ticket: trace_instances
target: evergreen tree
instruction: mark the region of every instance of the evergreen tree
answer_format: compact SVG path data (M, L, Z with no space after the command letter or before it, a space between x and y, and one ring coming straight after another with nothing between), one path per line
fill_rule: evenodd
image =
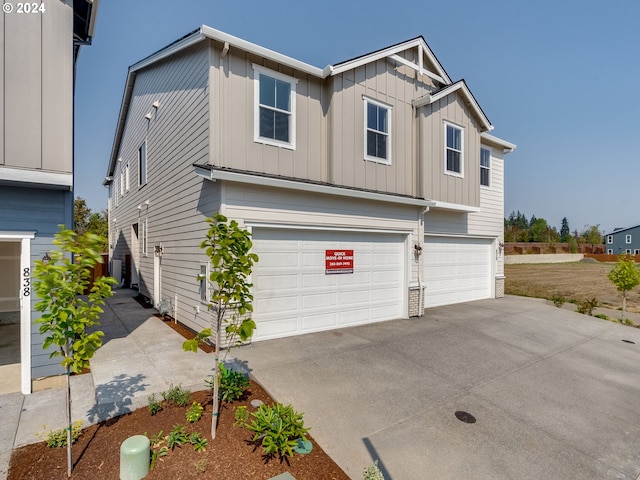
M570 230L567 218L563 216L560 232L560 238L562 242L568 242L570 235Z

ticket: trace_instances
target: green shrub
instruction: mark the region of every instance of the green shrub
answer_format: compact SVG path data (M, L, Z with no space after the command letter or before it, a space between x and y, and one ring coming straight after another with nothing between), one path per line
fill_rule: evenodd
M553 302L554 306L558 307L558 308L562 307L565 302L567 301L565 297L559 294L555 295L553 295L550 300Z
M168 391L162 392L162 396L165 401L184 407L188 404L189 398L191 391L184 389L180 386L175 386L171 385L170 389Z
M148 402L148 408L152 416L159 412L163 410L163 407L161 402L156 399L155 394L153 394L149 397Z
M251 424L246 427L254 433L252 441L257 444L260 443L264 449L267 459L271 458L277 455L282 459L286 456L292 457L294 453L293 449L297 444L299 439L306 440L305 434L310 430L304 427L303 419L301 414L294 411L291 405L284 406L280 402L271 406L261 405L257 411L252 413L253 419Z
M195 468L195 471L198 475L203 473L206 472L207 466L207 458L203 458L199 460L194 464Z
M193 402L191 406L187 409L186 414L186 419L189 423L193 423L198 421L201 417L203 412L203 406L199 403Z
M47 446L51 448L63 447L67 447L67 429L65 428L53 430L43 433L37 433L36 435L40 438L46 440ZM78 420L72 424L72 445L78 439L82 432L82 420Z
M245 391L250 385L248 376L242 372L229 369L226 368L223 363L220 363L219 392L219 399L225 402L230 403L240 398L244 395ZM209 388L213 388L213 377L212 377L204 381Z
M167 441L168 447L172 450L177 446L181 446L188 442L188 437L185 431L185 426L177 424L173 426L173 428L167 437Z
M195 432L190 435L188 439L189 443L193 446L195 451L201 452L204 451L208 443L207 438L202 437L199 433Z
M363 474L363 480L384 480L384 476L378 467L378 460L376 460L373 465L369 467L364 469Z
M594 317L599 318L605 320L610 320L610 318L606 315L601 313L599 314L595 314Z
M600 302L596 298L587 299L578 301L577 306L577 312L582 314L586 314L592 316L594 309L600 307Z
M249 413L246 406L238 406L235 410L235 419L234 426L243 427L247 426L249 417Z

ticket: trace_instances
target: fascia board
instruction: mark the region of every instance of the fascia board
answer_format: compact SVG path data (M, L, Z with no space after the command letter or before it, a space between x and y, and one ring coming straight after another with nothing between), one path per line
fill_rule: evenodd
M300 182L292 180L282 179L213 169L195 165L196 174L212 181L219 180L271 187L315 193L334 195L355 198L366 200L370 200L424 207L431 207L436 204L432 201L423 199L402 197L380 193L348 189L335 186L323 185Z
M465 99L480 121L483 128L487 130L492 130L493 126L480 107L464 81L459 81L454 84L448 86L440 90L434 94L428 94L418 98L413 101L413 105L417 108L428 105L448 96L459 91L465 98Z
M481 135L481 141L485 140L484 141L489 144L495 145L506 150L506 153L510 153L514 151L517 147L517 145L487 133L483 132Z
M466 205L453 203L440 201L433 201L434 205L430 208L435 209L446 210L453 211L471 213L479 213L482 208L473 206Z
M0 167L0 181L13 182L40 185L47 185L70 190L73 185L73 173L64 173L20 168L4 167Z
M235 46L235 47L290 67L294 69L320 78L324 78L323 69L316 67L266 48L231 35L207 26L203 25L199 31L207 38L223 42L228 42L230 46Z

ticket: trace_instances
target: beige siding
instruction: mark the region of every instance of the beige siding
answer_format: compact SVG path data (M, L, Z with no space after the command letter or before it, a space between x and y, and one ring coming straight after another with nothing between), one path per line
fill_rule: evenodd
M72 41L73 15L71 1L45 0L46 14L4 14L1 22L2 28L0 44L2 52L2 64L3 74L0 82L4 117L0 124L1 140L0 165L66 173L72 173Z
M431 199L446 202L477 207L480 203L479 170L480 134L480 128L477 121L470 110L457 94L452 94L432 104L419 108L419 161L424 167L422 174L424 185L424 197ZM463 129L463 177L445 174L445 122L449 122Z
M426 77L416 76L415 71L407 67L398 67L386 58L337 75L330 84L331 98L329 112L329 160L330 182L347 186L414 196L418 195L417 167L414 151L414 110L412 104L413 100L435 89L433 83ZM391 106L391 165L383 164L365 160L365 123L364 96ZM411 51L404 53L409 60L413 60Z
M154 261L153 246L162 242L165 254L162 259L162 298L173 300L176 294L181 298L197 298L198 290L194 275L202 258L199 244L206 231L205 218L217 211L219 200L215 186L205 184L194 173L193 163L206 163L209 159L209 53L206 45L200 45L168 61L158 63L137 73L120 150L118 157L122 159L116 166L112 194L111 227L116 229L117 244L112 257L124 261L132 246L131 225L148 221L147 255L139 254L140 292L150 298L153 291ZM147 184L138 187L138 149L146 138L147 144ZM120 196L120 175L128 163L130 172L130 189ZM151 121L144 118L147 113L153 114ZM156 101L160 102L157 110L151 106Z
M277 65L248 53L232 49L223 57L221 53L222 45L211 41L212 103L212 118L211 125L215 140L212 146L212 163L220 166L287 177L326 181L325 155L326 132L322 103L322 85L320 79ZM254 63L296 79L296 150L254 142Z

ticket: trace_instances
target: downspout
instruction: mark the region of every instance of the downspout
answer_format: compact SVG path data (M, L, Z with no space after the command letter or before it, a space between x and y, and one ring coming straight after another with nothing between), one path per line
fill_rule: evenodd
M416 248L416 254L418 257L418 273L419 295L419 316L423 316L424 312L424 295L422 279L422 270L419 259L422 253L422 249ZM430 207L427 206L423 208L421 212L419 213L418 226L419 227L418 231L422 233L424 239L424 228L419 228L424 225L424 215L429 211ZM419 244L415 245L419 247Z

